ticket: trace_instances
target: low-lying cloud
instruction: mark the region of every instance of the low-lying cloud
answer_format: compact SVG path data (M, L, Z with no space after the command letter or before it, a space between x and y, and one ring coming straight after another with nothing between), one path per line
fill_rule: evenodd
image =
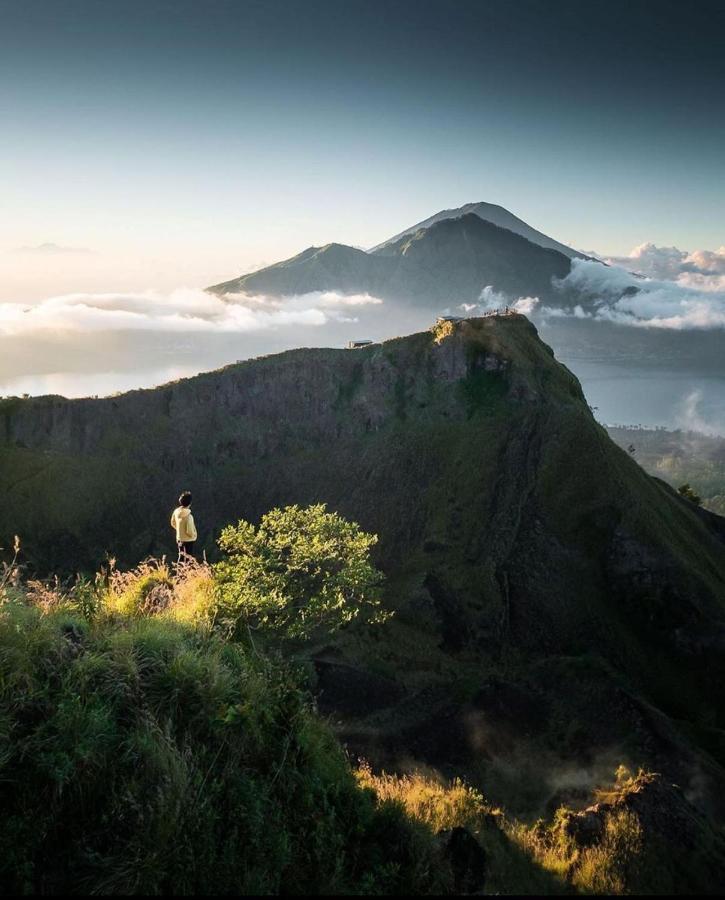
M611 322L638 327L682 330L687 329L708 329L725 327L725 288L716 291L710 283L706 290L677 281L641 277L621 267L583 259L574 259L568 276L554 284L561 292L562 306L543 306L538 297L512 297L487 286L482 290L478 304L464 304L460 307L468 316L508 306L524 314L548 318L573 318ZM705 277L692 273L690 277Z
M688 251L673 247L659 247L649 242L635 247L627 257L608 257L595 254L611 265L618 266L653 279L673 281L684 286L694 287L700 290L711 291L725 290L725 245L716 250L700 250Z
M148 291L133 293L79 293L52 297L36 304L0 303L0 336L29 336L46 332L61 333L88 333L118 331L147 331L171 333L243 333L268 330L291 325L316 327L331 321L351 321L350 312L365 306L382 304L381 300L367 294L345 295L334 292L316 292L285 298L241 294L229 295L223 299L198 289L183 288L167 293Z
M571 273L558 284L565 295L573 291L583 302L570 310L570 314L601 320L636 326L675 329L703 329L725 327L725 290L701 289L675 281L639 277L618 266L605 266L593 261L578 259L572 261ZM555 315L554 310L540 310Z

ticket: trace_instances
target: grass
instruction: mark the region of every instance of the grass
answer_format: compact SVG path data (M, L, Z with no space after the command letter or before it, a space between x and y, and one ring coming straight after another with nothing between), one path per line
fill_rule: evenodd
M205 588L206 574L197 572L183 578L178 588L162 565L147 566L97 589L105 598L90 622L75 606L73 591L60 593L43 607L6 595L0 608L0 825L0 894L108 893L120 894L437 892L447 890L447 872L430 830L407 817L401 807L359 786L340 747L325 724L316 717L298 673L280 659L270 659L225 640L211 628L188 625L205 601L190 596ZM159 586L173 590L162 609L147 601Z

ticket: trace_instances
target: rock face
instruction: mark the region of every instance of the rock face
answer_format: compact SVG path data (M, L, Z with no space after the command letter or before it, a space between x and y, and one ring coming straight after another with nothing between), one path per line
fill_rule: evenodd
M254 520L277 504L323 502L380 535L378 562L387 575L387 603L397 614L375 636L351 630L340 639L338 672L345 673L349 741L374 760L411 752L444 767L450 755L477 765L517 752L523 745L584 759L611 747L635 764L646 763L685 785L695 770L707 783L723 783L725 700L718 687L725 672L722 642L701 640L725 625L725 553L721 523L649 476L596 425L576 379L559 364L524 316L472 319L359 350L299 350L243 363L159 388L101 400L30 399L0 402L0 546L20 534L29 564L43 571L93 569L110 553L123 565L175 549L167 519L181 489L192 490L201 548L213 554L215 536L226 523L242 518ZM367 719L364 703L366 667L379 676Z
M631 893L676 894L712 894L721 892L725 871L725 838L722 832L697 810L679 787L670 783L661 775L653 773L640 773L602 796L597 803L580 812L560 810L557 827L579 848L611 848L615 846L617 825L624 815L630 840L638 845L638 852L628 857L626 853L620 853L623 879Z

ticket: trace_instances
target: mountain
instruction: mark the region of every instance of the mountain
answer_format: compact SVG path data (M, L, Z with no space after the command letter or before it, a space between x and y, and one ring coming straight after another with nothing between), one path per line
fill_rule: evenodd
M380 536L378 562L386 574L385 604L396 613L380 633L350 627L334 644L314 647L320 708L334 718L350 749L382 765L414 759L469 778L516 813L556 802L559 790L623 762L660 771L719 814L725 813L725 702L720 686L725 672L725 520L705 512L647 473L595 423L576 378L556 360L523 315L465 320L358 350L299 350L253 360L159 388L98 400L49 397L0 401L0 546L20 535L30 567L42 571L94 569L109 552L125 565L174 548L167 516L181 488L193 490L201 544L211 555L221 527L242 517L255 521L276 504L323 502Z
M552 279L565 277L570 271L570 259L556 250L544 248L512 232L485 221L477 215L470 213L458 218L447 218L389 243L370 253L338 244L308 249L290 259L250 274L212 286L208 290L221 295L239 292L279 296L331 290L347 293L368 293L385 300L436 310L478 302L482 289L487 286L514 296L538 296L552 303L560 302L560 296L552 285Z
M444 220L460 218L465 215L473 214L490 223L519 235L534 243L546 248L555 250L571 258L578 257L588 258L584 253L575 250L559 242L536 230L501 206L482 202L471 202L455 209L443 210L396 235L374 248L372 252L379 250L390 244L396 243L399 239Z

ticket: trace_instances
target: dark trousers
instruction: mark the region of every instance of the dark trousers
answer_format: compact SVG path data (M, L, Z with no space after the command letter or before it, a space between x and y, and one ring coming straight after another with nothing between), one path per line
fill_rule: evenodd
M194 558L193 552L195 543L194 541L188 542L177 541L178 553L178 562L180 563Z

